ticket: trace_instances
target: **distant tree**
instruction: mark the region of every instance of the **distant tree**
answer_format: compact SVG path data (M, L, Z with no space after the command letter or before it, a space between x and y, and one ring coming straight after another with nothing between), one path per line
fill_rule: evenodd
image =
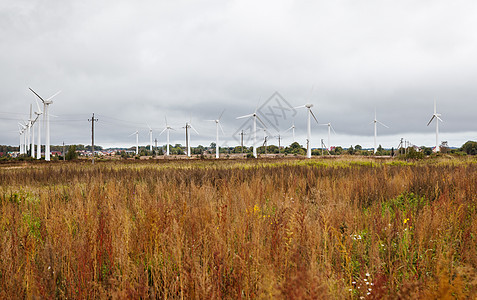
M409 147L407 151L407 154L405 155L406 159L420 159L424 158L424 154L425 153L416 151L413 147Z
M340 146L338 146L334 148L331 152L332 155L341 155L343 152L343 148Z
M73 160L77 158L78 157L78 153L76 151L76 145L73 145L69 146L68 150L65 156L65 159L68 160Z
M198 146L191 149L191 153L196 155L200 155L204 153L206 150L204 146L200 145L198 145Z
M362 146L358 144L359 145L357 145L353 148L356 150L360 150L358 151L362 150Z
M322 150L321 148L317 149L319 148L315 149L312 149L311 154L313 156L318 156L322 154ZM325 149L324 151L326 151Z
M421 146L422 153L425 155L431 155L433 152L432 148L429 147Z
M464 143L460 149L462 151L463 151L469 155L477 155L477 142L473 141L467 141L465 144Z
M384 155L384 150L382 146L380 144L376 150L376 155L379 156Z
M353 155L355 151L352 145L351 145L349 149L348 147L347 154L352 155Z

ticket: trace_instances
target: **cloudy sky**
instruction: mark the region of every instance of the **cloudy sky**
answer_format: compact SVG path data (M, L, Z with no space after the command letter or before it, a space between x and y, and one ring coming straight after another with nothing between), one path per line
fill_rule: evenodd
M94 113L99 120L96 127L96 144L104 146L132 146L136 138L129 135L138 129L141 146L149 143L148 123L160 145L165 143L165 134L159 136L166 119L177 130L171 132L171 144L184 143L184 123L190 120L200 135L192 134L192 144L209 145L215 138L215 123L203 121L216 118L225 110L221 120L225 132L221 145L237 145L237 131L249 128L250 122L235 117L251 113L256 109L268 125L271 137L281 130L286 145L292 142L291 131L283 132L295 122L297 142L306 143L306 110L290 108L312 102L313 110L320 123L332 123L337 133L331 137L331 144L345 146L360 144L372 148L374 109L379 120L390 127L378 127L378 142L386 147L397 147L402 136L416 145L435 145L435 125L426 126L433 112L434 98L444 121L440 125L440 140L457 147L477 136L477 1L247 1L208 0L204 1L125 1L5 0L0 2L0 144L18 145L18 121L27 120L30 104L36 109L35 96L28 90L28 86L46 98L61 90L51 106L51 144L90 143L91 126L87 119ZM322 138L327 140L327 127L314 124L312 128L312 147L318 147ZM270 98L277 91L280 96Z

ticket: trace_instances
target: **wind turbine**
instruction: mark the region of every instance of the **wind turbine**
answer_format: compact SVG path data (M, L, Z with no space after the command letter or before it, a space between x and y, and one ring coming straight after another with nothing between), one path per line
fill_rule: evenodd
M216 123L216 154L215 156L217 160L219 157L219 126L224 136L225 134L222 127L220 123L220 120L222 116L225 111L225 110L219 115L218 119L214 120L205 120L208 121L212 121Z
M30 118L29 122L30 126L31 142L31 157L34 158L35 158L35 143L34 124L36 120L36 117L34 120L32 117L32 104L30 104Z
M20 140L19 149L20 155L24 154L25 152L24 146L25 142L25 137L24 132L25 134L25 128L26 128L23 124L19 123L18 124L19 128Z
M266 126L263 122L258 116L255 109L255 111L254 113L238 117L235 119L249 118L253 118L253 155L256 159L257 158L256 141L256 135L257 133L256 124L257 118L261 124L262 122L262 125L266 127Z
M152 132L153 132L151 127L150 127L148 123L149 132L150 144L150 151L152 154Z
M376 113L376 108L375 111L375 117L371 124L374 123L374 154L376 153L377 145L376 138L377 140L377 123L378 123L387 128L389 128L388 126L377 120Z
M26 128L26 148L25 151L27 155L30 149L31 143L30 145L31 139L31 132L32 112L32 108L30 104L30 111L29 118L27 122L25 122Z
M436 100L434 100L434 113L432 116L432 117L428 123L427 125L428 127L435 118L436 120L436 152L440 151L439 150L438 137L439 132L438 131L438 127L439 121L443 122L444 121L440 118L441 114L438 114L437 111L436 104Z
M29 88L43 103L44 105L43 113L44 111L44 120L46 123L46 132L45 153L45 159L46 161L50 161L50 139L49 120L49 112L48 114L49 105L53 103L51 99L60 93L62 91L59 91L47 99L45 100L34 91L33 89Z
M165 122L166 126L165 127L160 134L161 135L166 131L167 131L167 135L166 156L169 156L169 137L171 128L172 130L176 130L171 127L172 126L169 126L167 122L167 118L165 116Z
M311 109L313 106L313 104L307 104L300 106L294 108L307 108L308 110L307 130L307 158L311 158L311 117L312 115L317 124L319 124L319 123L317 119Z
M136 130L136 131L129 135L129 136L136 135L136 155L138 155L138 130Z
M38 122L38 139L36 157L37 159L41 159L41 122ZM38 111L33 112L37 115L34 121L36 122L42 113L40 106L36 98L35 97L35 101L37 105Z
M331 131L332 129L335 135L336 133L334 129L331 124L332 123L328 123L326 124L318 124L321 126L328 126L328 151L332 150L331 149L330 139L331 133Z
M187 156L190 157L191 157L191 153L190 136L190 130L188 129L193 129L199 136L199 134L196 129L192 126L191 121L187 122L186 123L185 127L186 137Z
M295 126L294 121L292 125L292 126L286 130L285 129L284 133L290 131L288 130L292 130L293 142L295 142Z

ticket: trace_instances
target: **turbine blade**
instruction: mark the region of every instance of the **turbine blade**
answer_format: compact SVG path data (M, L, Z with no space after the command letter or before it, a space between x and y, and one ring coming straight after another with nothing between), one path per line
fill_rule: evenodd
M255 114L250 114L242 116L236 118L236 119L240 119L250 117L251 117Z
M318 125L319 123L317 119L311 109L310 108L310 112L313 117L315 120Z
M44 104L45 100L34 91L33 89L29 88Z
M218 119L219 121L223 115L225 111L225 108L219 116Z
M438 120L442 122L445 122L439 117L437 117Z
M305 108L306 106L305 105L301 105L301 106L294 107L294 109Z
M225 133L220 123L221 122L216 123L218 124L221 130L223 135L225 135Z
M427 125L428 127L436 116L434 114L428 123Z
M167 127L165 128L160 132L159 136L163 134L161 133L164 133L167 129Z
M264 123L257 114L256 116L257 120L266 128L267 127Z
M61 90L57 92L53 95L47 99L47 101L51 100L53 98L62 92L61 91Z
M331 124L330 127L334 133L335 134L337 134L335 130Z
M37 99L35 97L35 102L37 106L39 114L40 113L42 113L40 106Z
M294 129L293 128L293 126L291 126L291 127L284 131L284 133L289 131L290 130Z
M191 129L192 129L199 135L198 131L191 125L193 124L189 124Z
M384 127L389 128L388 126L383 123L379 121L376 121L379 123L384 126Z

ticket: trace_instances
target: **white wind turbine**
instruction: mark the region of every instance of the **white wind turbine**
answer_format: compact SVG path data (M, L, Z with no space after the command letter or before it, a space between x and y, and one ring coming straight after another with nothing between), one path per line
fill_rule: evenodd
M45 159L46 161L50 161L50 139L49 120L49 114L48 109L49 111L49 105L53 103L51 99L60 93L62 91L59 91L47 99L45 100L34 91L33 89L29 88L43 103L44 105L43 114L44 112L44 120L46 124L46 132L45 153Z
M377 123L378 123L387 128L389 128L388 126L377 120L376 113L376 108L375 110L375 117L373 121L370 124L374 123L374 151L373 149L374 154L376 153L377 145Z
M261 124L262 122L262 125L266 127L266 126L258 116L255 109L255 111L254 113L238 117L235 119L249 118L253 118L253 155L256 159L257 157L256 143L256 139L257 131L256 124L257 118Z
M285 129L284 133L290 131L288 130L292 130L293 142L295 142L295 126L294 121L292 125L292 126L286 130Z
M30 128L31 144L30 142L31 148L31 157L34 158L35 158L35 143L34 138L35 140L34 128L34 124L36 120L36 117L34 120L32 117L32 104L30 104L30 118L29 122Z
M23 133L23 154L28 154L28 131L29 127L27 122L23 121L24 123L25 124L21 124Z
M148 123L149 132L150 144L150 152L152 152L152 135L153 131L151 127L150 127Z
M190 136L190 129L193 129L199 136L199 134L196 129L192 126L191 122L189 121L190 122L186 122L185 128L186 138L187 156L190 157L191 157L191 153Z
M37 159L41 159L41 122L38 122L38 139L36 157ZM35 101L37 105L38 111L33 112L36 114L35 122L37 122L37 121L42 113L40 106L36 98Z
M307 129L307 158L311 158L311 117L312 115L317 124L319 124L318 120L317 119L311 109L313 106L313 104L307 104L300 106L294 108L307 108L308 110Z
M129 135L129 136L136 135L136 155L138 155L138 130L136 130L136 131Z
M23 124L19 123L18 122L20 138L19 149L20 155L24 154L25 152L25 146L24 148L25 141L25 137L24 132L25 134L25 128L26 128Z
M165 122L166 126L165 127L160 134L161 136L166 130L167 132L167 139L166 152L166 156L169 156L169 142L170 132L171 128L172 130L176 130L171 127L172 126L169 126L167 122L167 118L165 116Z
M321 126L328 126L328 143L327 148L329 152L331 149L330 137L331 135L331 131L332 129L335 135L336 133L332 125L330 124L332 123L328 123L326 124L318 124Z
M438 128L439 121L443 122L444 121L440 118L441 116L442 115L437 113L436 100L434 100L434 113L432 116L432 117L428 123L427 125L428 127L435 118L436 120L436 152L440 151L439 150L438 137L439 133Z
M216 123L216 156L215 154L216 159L218 159L220 155L219 150L219 126L224 136L225 134L222 127L220 123L220 120L222 116L225 111L225 110L219 115L218 119L212 120L205 120L208 121L212 121Z

